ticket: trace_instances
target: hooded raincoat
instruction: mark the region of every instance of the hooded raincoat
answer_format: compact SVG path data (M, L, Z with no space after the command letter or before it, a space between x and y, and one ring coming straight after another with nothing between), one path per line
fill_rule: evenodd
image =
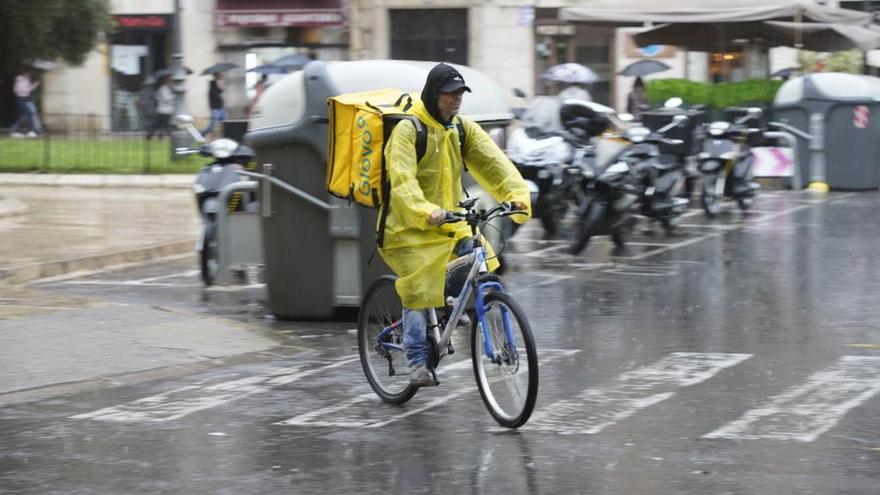
M398 276L396 288L405 308L413 309L436 308L444 305L444 285L446 265L452 259L456 241L471 235L469 226L463 222L432 227L428 222L429 215L438 208L449 211L459 210L458 203L464 198L461 182L463 158L476 181L498 201L518 202L528 205L527 215L514 215L509 218L521 224L531 216L530 193L519 172L484 130L472 120L459 117L465 129L464 157L462 157L458 131L453 121L445 125L435 118L422 101L416 101L412 111L424 124L428 132L425 156L416 164L416 130L410 121L403 121L394 128L385 148L384 155L391 187L390 199L382 208L388 208L383 247L379 249L380 255ZM490 271L498 268L498 262L492 258L488 262ZM492 248L486 243L488 255L492 257Z

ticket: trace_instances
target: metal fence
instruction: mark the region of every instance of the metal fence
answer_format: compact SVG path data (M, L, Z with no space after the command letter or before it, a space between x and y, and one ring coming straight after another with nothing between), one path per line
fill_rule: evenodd
M197 155L174 157L168 128L156 133L149 140L147 131L112 131L111 116L63 114L42 114L43 133L29 133L30 129L22 129L13 135L7 128L0 137L0 172L87 173L148 174L165 173L189 173L197 170L205 160Z

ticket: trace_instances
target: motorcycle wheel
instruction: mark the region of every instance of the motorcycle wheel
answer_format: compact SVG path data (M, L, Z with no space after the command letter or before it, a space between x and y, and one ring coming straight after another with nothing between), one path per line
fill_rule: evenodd
M578 255L585 249L603 216L605 206L594 200L587 203L587 205L576 225L574 241L570 247L569 253L573 255Z
M708 174L703 176L702 184L701 203L706 214L711 218L715 218L720 211L723 198L717 194L717 186L718 178L717 174Z
M612 229L611 238L615 246L619 248L625 248L626 239L634 228L636 220L634 217L629 217Z
M215 283L219 267L219 263L217 251L217 242L214 234L206 232L203 239L200 254L200 261L201 275L203 282L206 286L210 286Z
M546 198L544 212L540 219L542 226L548 236L555 236L560 230L568 209L568 205L564 197L556 193L550 193Z

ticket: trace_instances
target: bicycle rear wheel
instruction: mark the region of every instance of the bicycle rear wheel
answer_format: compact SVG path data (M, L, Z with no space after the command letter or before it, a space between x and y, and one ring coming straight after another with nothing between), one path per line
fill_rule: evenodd
M358 344L360 359L365 376L376 394L385 402L396 404L403 404L414 396L418 388L409 384L408 365L404 351L400 349L403 339L402 311L403 307L394 285L395 277L386 275L379 278L368 289L362 301L358 318ZM386 346L395 344L396 348L390 348Z
M480 394L488 410L498 423L509 428L516 428L526 423L533 411L537 399L539 373L536 348L530 326L522 310L509 295L501 292L491 292L485 296L485 329L481 328L482 324L475 319L471 341L473 367ZM484 329L494 356L489 358L485 349Z

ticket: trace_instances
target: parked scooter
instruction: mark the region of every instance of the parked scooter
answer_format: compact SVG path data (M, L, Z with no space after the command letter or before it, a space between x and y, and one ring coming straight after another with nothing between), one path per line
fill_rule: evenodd
M641 126L630 127L621 132L620 137L630 143L596 175L587 190L587 199L578 214L573 243L570 247L570 253L576 255L583 251L593 235L610 235L616 246L623 247L635 223L633 213L637 212L647 217L660 221L669 232L673 227L675 219L686 210L688 201L678 196L684 181L683 172L678 168L669 168L669 164L657 160L661 144L677 145L682 141L665 138L664 133L676 127L687 123L688 117L679 114L667 125L655 132Z
M536 97L523 119L526 125L513 131L508 142L508 156L517 167L526 181L536 186L537 194L533 203L534 217L539 219L547 235L551 237L559 233L565 217L571 205L581 205L587 181L592 178L595 159L595 150L591 143L592 136L580 129L568 128L563 125L559 115L564 103L557 97Z
M219 268L219 260L217 230L217 214L220 208L228 208L232 211L254 211L257 205L256 200L251 193L235 193L229 205L219 205L219 194L227 185L244 180L237 172L249 164L255 157L254 151L249 147L227 138L222 138L206 143L204 138L194 126L192 116L181 115L176 118L178 126L184 127L197 142L202 144L197 148L176 148L175 154L191 154L198 153L204 156L212 157L213 161L201 169L193 186L196 200L203 225L195 248L199 253L201 276L205 286L213 285L217 279Z
M748 211L759 185L753 182L753 174L752 170L753 160L749 143L751 137L762 133L761 129L748 127L747 123L751 120L758 119L764 114L760 108L748 108L742 117L733 122L717 121L706 126L706 136L703 146L703 150L699 155L699 169L703 175L702 182L701 202L704 210L709 217L716 217L720 211L724 199L734 199L742 211Z

